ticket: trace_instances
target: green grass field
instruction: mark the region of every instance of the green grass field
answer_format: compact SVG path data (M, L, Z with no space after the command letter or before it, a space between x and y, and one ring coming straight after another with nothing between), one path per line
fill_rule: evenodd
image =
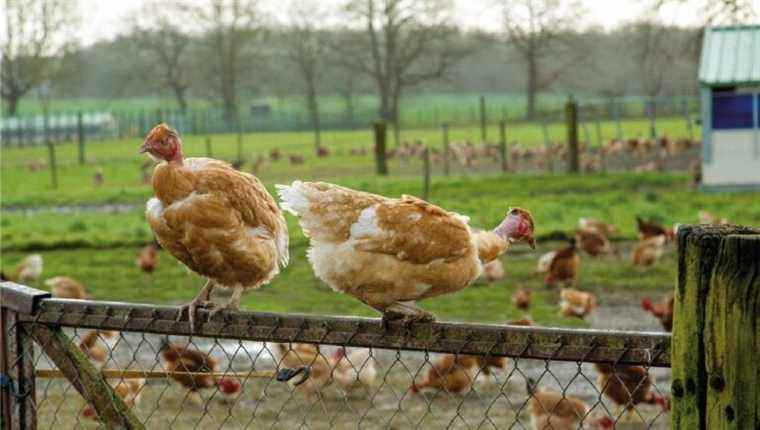
M85 149L86 163L83 167L78 164L78 146L72 143L55 145L55 154L58 166L59 189L52 188L48 149L44 147L10 148L3 149L1 162L2 202L3 207L63 204L132 202L143 200L149 191L142 183L140 167L147 159L136 153L141 139L130 139L87 142ZM374 168L374 161L371 155L372 135L369 130L354 131L326 132L323 136L324 145L332 152L328 158L318 158L314 155L312 134L308 132L255 133L243 135L243 156L246 162L242 168L248 171L257 155L267 156L272 149L280 149L284 158L275 163L265 162L257 175L266 183L289 180L295 178L329 180L344 178L372 178L371 173ZM543 144L543 129L537 124L518 124L509 127L507 132L509 144L525 148ZM224 134L211 136L212 156L230 160L237 158L237 135ZM442 148L442 132L437 129L404 130L402 140L420 140L432 148ZM395 176L421 175L421 162L415 159L403 164L395 160L391 161L391 174ZM207 156L204 136L187 136L184 140L184 152L186 156ZM478 127L457 127L450 130L450 142L466 140L480 142L482 136ZM686 126L682 120L674 118L658 122L662 132L672 137L686 136ZM642 119L623 122L625 136L647 135L649 124ZM548 127L551 141L563 141L565 132L562 124L556 123ZM601 128L603 140L612 138L617 131L613 122L603 122ZM97 168L103 170L106 185L94 188L92 177ZM301 165L288 165L287 156L291 154L303 155L306 161ZM47 167L35 172L28 171L26 164L35 159ZM488 138L492 142L498 138L498 129L492 126L488 131ZM350 150L364 148L368 150L367 156L352 156ZM595 131L591 126L590 139L592 145L597 143Z

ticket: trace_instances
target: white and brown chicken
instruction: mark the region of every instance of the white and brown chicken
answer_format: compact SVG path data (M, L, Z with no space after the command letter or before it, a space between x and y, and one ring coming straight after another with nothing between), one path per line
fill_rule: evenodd
M316 275L336 290L350 295L382 313L385 320L402 319L409 321L434 319L433 315L417 307L416 301L455 292L467 287L480 276L483 264L490 262L506 251L511 242L522 241L534 246L532 217L527 211L517 208L509 210L504 220L492 231L474 233L469 226L467 218L445 210L415 197L388 198L327 183L294 181L291 185L277 185L283 209L299 217L300 225L312 244L307 255Z

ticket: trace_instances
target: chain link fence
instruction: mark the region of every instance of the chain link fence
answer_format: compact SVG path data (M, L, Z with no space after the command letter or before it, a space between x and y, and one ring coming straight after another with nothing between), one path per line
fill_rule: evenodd
M667 428L670 384L670 334L558 329L526 326L449 323L413 324L387 323L374 319L235 312L213 316L202 310L194 334L185 320L176 321L177 308L120 303L51 299L42 293L5 283L3 287L3 325L6 378L15 382L12 392L30 405L22 418L40 428L90 428L98 421L107 426L158 428L492 428L541 429L613 428Z

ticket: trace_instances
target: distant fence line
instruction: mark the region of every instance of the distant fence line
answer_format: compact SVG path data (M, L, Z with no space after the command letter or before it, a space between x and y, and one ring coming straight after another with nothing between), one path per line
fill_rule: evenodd
M202 135L219 133L301 131L312 131L313 127L308 113L295 110L275 110L266 105L251 105L241 109L238 118L228 119L221 108L190 109L184 112L177 109L106 110L94 111L55 111L48 114L8 117L0 120L0 138L3 147L35 146L50 142L72 142L80 138L96 140L142 136L158 122L168 122L186 135ZM690 131L699 111L699 99L695 97L667 97L651 98L630 97L615 99L580 99L580 120L588 125L582 131L588 141L594 141L588 124L611 121L618 123L618 138L623 138L620 120L647 119L651 122L651 138L657 135L656 126L658 118L683 117ZM453 126L474 126L496 125L498 121L507 119L511 122L537 122L546 125L564 120L562 103L543 106L533 119L502 104L489 104L486 96L479 103L465 103L455 108L432 107L401 112L400 127L404 129L439 127L443 122ZM329 111L320 115L320 129L326 131L364 129L377 118L377 111L367 106L349 113Z

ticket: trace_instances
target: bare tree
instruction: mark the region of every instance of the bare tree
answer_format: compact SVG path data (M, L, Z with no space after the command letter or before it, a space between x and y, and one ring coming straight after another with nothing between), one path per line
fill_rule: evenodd
M674 41L672 41L670 28L648 20L642 20L631 26L627 49L632 55L638 68L639 81L645 94L650 97L661 96L667 75L671 69L670 65L675 58L675 54L670 52Z
M757 4L757 0L699 0L695 2L694 0L656 0L654 3L655 9L659 9L671 4L688 4L689 8L698 7L706 24L723 23L735 24L752 22L758 15Z
M536 97L539 92L548 88L562 75L565 70L582 60L585 55L581 50L561 57L568 58L561 64L548 71L544 60L550 56L556 56L559 49L571 47L572 30L576 27L582 13L582 7L577 1L565 2L558 0L512 0L504 3L503 9L504 25L509 41L525 62L527 77L526 93L527 99L527 117L534 117L536 108Z
M321 144L320 139L321 126L318 99L318 88L324 65L325 56L327 51L326 32L315 27L315 23L322 20L323 14L316 8L315 4L300 1L296 1L291 4L290 13L290 19L284 35L285 56L289 62L293 64L304 85L305 102L315 135L315 148L318 152Z
M158 4L154 1L144 5L136 16L132 20L132 37L139 49L147 51L153 59L151 63L154 67L160 69L157 74L161 77L160 86L169 89L173 93L182 112L187 111L187 100L186 93L189 87L188 69L190 69L188 51L190 39L177 23L170 21L177 10L177 5Z
M260 45L258 42L263 34L260 9L258 0L209 0L205 3L189 2L185 5L185 9L190 12L198 25L198 30L205 32L209 42L208 61L205 65L209 67L207 75L214 93L221 98L227 121L238 121L238 93L240 89L241 76L246 69L246 62L254 57Z
M54 73L57 62L72 42L69 32L76 24L73 12L77 6L73 2L64 0L5 0L5 33L2 39L1 89L0 93L9 115L16 115L19 101L31 90L50 78Z
M356 34L356 39L336 47L339 52L342 64L351 69L367 75L375 84L380 101L379 114L383 119L393 122L398 140L399 103L404 90L419 84L444 77L454 63L465 56L465 52L457 47L458 30L450 23L451 2L444 0L352 0L346 7L347 13L363 26L364 31Z

